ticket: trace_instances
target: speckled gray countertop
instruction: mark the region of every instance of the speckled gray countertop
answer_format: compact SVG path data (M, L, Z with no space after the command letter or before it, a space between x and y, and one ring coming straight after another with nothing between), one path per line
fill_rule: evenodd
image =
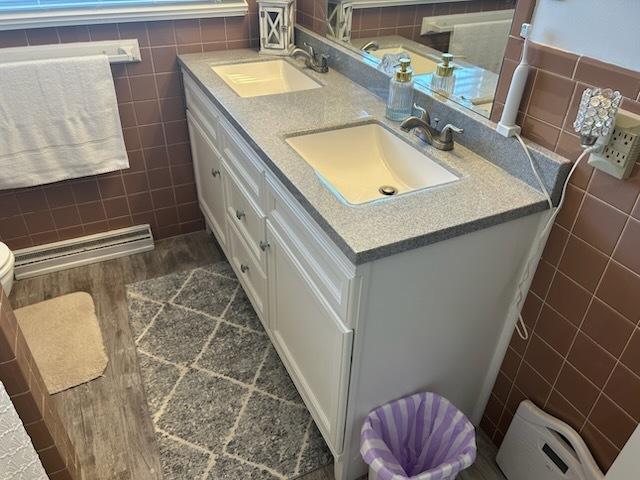
M180 63L219 109L256 151L266 164L353 263L360 264L407 250L430 244L544 210L547 206L541 193L459 144L450 152L442 152L422 143L413 135L402 132L396 123L384 118L384 104L382 100L334 70L326 74L319 74L307 69L303 71L322 84L323 88L283 94L248 98L241 98L211 69L211 65L272 60L251 49L179 55ZM391 198L378 203L350 206L339 201L323 184L313 170L286 142L286 138L295 133L320 130L365 122L371 120L377 120L463 178L452 184Z

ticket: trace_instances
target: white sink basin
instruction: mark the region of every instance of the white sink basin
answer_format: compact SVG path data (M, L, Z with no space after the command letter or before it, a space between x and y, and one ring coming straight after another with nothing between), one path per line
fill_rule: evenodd
M240 97L252 97L285 93L320 88L322 86L284 60L275 60L217 66L213 66L212 70L222 78Z
M409 54L414 74L416 75L434 72L438 62L414 52L413 51L400 46L401 47L393 47L383 48L373 51L369 51L370 54L377 58L382 59L385 54L398 54L404 52Z
M349 204L361 204L390 197L379 190L384 187L393 187L386 192L392 195L399 195L456 181L458 177L431 159L426 155L379 124L368 124L291 137L286 140L328 185L333 192Z

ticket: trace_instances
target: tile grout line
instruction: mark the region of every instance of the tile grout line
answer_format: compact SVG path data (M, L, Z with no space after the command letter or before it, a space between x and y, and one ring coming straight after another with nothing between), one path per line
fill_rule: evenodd
M528 340L524 351L520 359L517 369L513 376L513 379L509 379L511 383L509 390L504 403L504 407L498 418L496 425L496 433L499 429L499 424L502 420L504 414L507 409L507 403L515 387L516 389L516 379L520 371L521 366L524 361L524 357L530 345L530 340ZM532 292L541 302L541 306L531 327L531 335L533 335L545 305L546 296L548 295L548 290L545 294L545 298L541 298L536 294L530 290L527 294L527 296ZM526 302L526 296L522 307L523 309ZM515 354L520 355L513 348ZM513 333L516 333L515 328ZM510 348L509 344L507 348ZM505 374L508 379L509 377Z
M593 180L593 174L588 181L572 222L568 232L568 237L559 256L557 264L553 266L554 272L550 280L549 286L544 299L542 309L546 306L555 310L547 301L554 281L559 273L565 275L560 270L560 265L567 251L571 235L572 235L580 213L587 197L587 191ZM567 362L567 357L572 349L581 327L590 305L595 294L593 294L582 318L579 324L577 325L567 319L572 325L577 327L576 331L569 346L565 355L562 355L562 363L558 372L554 380L551 384L551 388L543 404L543 408L546 408L553 392L556 388L557 383L564 368ZM604 273L594 291L595 293L602 279ZM573 282L582 288L577 282ZM574 280L567 276L572 281Z
M128 214L133 224L133 214L130 203L129 195L127 195L126 188L124 181L124 175L121 170L119 173L119 177L122 183L123 188L125 195L124 194L125 201L127 205ZM138 120L137 115L135 111L135 106L133 102L133 98L131 96L131 107L133 111L136 127L138 126ZM118 33L118 38L122 40L122 35L120 29L120 25L116 23L116 30ZM130 82L127 77L127 83L129 84L129 91L131 95ZM143 161L144 163L144 153L142 150ZM125 151L128 160L128 152L126 152L126 146ZM99 185L98 181L98 186L100 193L101 191ZM117 102L117 95L116 97L116 104ZM127 76L128 78L128 70L127 72ZM118 107L119 112L119 104ZM125 70L126 72L126 65ZM122 130L122 124L121 127ZM105 211L106 214L106 208Z
M611 399L605 394L604 390L607 386L617 368L621 364L620 360L631 340L632 335L630 335L621 353L616 359L616 361L602 387L599 389L598 394L594 402L585 418L585 421L579 430L582 431L586 425L597 404L604 394L610 401ZM622 234L630 221L632 215L629 215L613 249L606 266L590 301L579 328L580 331L588 310L596 297L596 293L599 289L605 276L605 273L613 261L613 255L617 249L622 240L623 235ZM612 401L620 410L629 415L618 403ZM604 435L607 440L609 440L608 436Z
M568 239L564 244L558 259L557 265L553 265L553 274L549 280L549 284L543 297L541 297L542 303L540 310L532 327L532 333L534 332L548 299L553 282L559 270L558 269L560 263L566 251L568 243ZM511 386L505 402L505 406L499 418L498 423L500 423L507 410L506 406L514 388L517 388L516 384L516 380L524 361L524 356L528 350L530 342L528 342L526 346L525 350L519 360L518 367L514 373ZM568 230L569 234L572 232L585 199L586 195L586 189L585 189L574 217ZM550 396L554 389L555 380L550 391L545 401L543 407L546 408ZM565 360L563 355L563 363L556 377L556 381L564 365ZM499 431L499 425L497 425L496 431L494 434ZM593 175L587 185L587 189L593 177ZM554 226L557 222L557 217L554 221ZM536 270L536 273L539 266L539 263ZM531 291L531 286L529 290Z

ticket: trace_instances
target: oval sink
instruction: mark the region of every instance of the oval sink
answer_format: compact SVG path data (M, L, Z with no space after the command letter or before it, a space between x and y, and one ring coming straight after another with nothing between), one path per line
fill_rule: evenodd
M241 97L252 97L285 93L320 88L319 84L285 60L271 60L227 65L211 66L212 70L218 75Z
M340 199L349 204L356 205L404 194L453 182L460 179L448 170L380 124L372 123L289 137L286 141L316 172L320 177Z

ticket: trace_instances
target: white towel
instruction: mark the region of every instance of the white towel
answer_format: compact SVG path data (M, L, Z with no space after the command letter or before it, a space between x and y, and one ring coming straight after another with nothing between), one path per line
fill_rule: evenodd
M449 52L454 54L463 56L465 61L469 63L493 72L498 73L502 62L512 20L499 20L493 21L453 25L453 33L450 42Z
M129 167L121 127L114 87L109 62L105 55L18 62L0 63L0 190L37 185L68 179L109 172Z

